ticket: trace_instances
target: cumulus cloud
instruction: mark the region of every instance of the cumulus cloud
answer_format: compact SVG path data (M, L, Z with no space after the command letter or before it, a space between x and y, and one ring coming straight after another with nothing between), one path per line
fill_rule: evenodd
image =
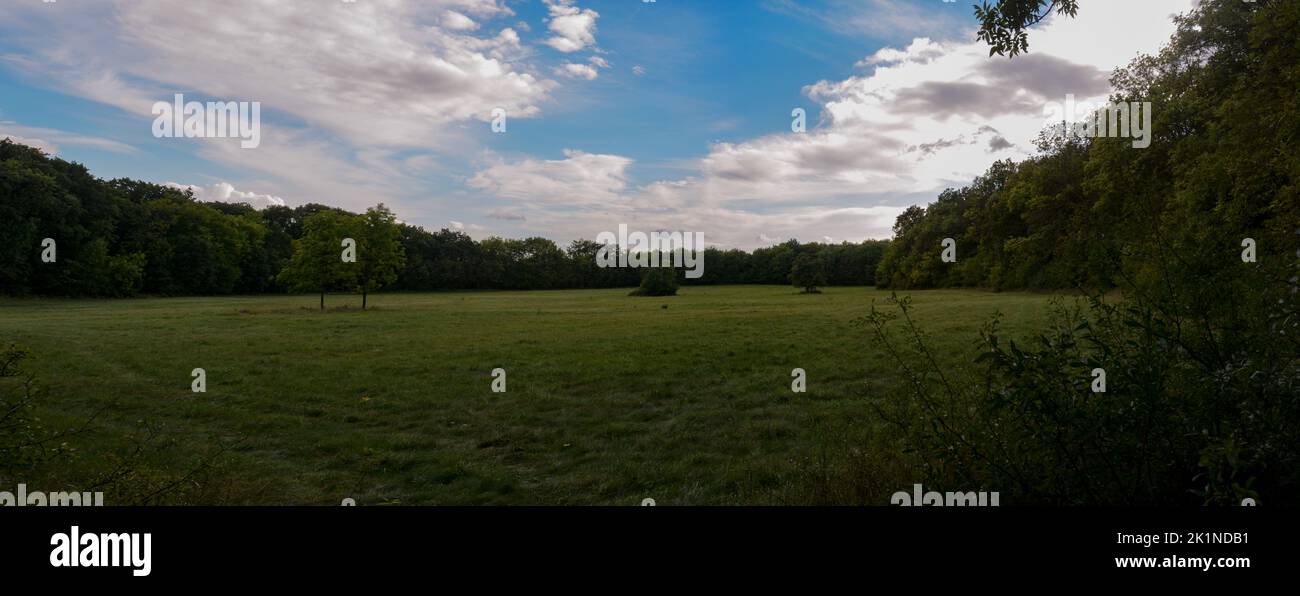
M882 48L871 56L858 62L855 66L862 67L880 65L894 65L909 62L925 63L944 54L944 47L928 38L915 38L908 47L903 50L890 47Z
M975 132L968 134L962 134L952 139L942 138L933 142L912 146L907 149L907 153L918 153L917 159L923 159L941 150L961 145L984 145L990 152L1010 148L1015 146L1008 141L994 128L990 126L981 126Z
M479 25L469 17L453 10L447 10L443 12L442 22L443 26L450 30L459 31L466 31L478 29Z
M564 76L589 80L595 80L598 76L598 72L595 67L587 64L571 63L566 63L561 66L556 68L556 74Z
M453 220L450 220L445 228L464 233L477 240L488 236L488 229L480 225Z
M269 206L285 206L285 202L282 198L271 195L237 190L234 186L227 182L220 182L207 186L185 185L167 181L164 186L191 191L197 200L211 202L245 203L259 210Z
M483 22L513 13L501 0L434 0L422 3L385 0L345 3L268 2L261 0L177 3L166 0L139 0L78 6L79 10L52 10L9 3L0 8L0 30L8 42L26 50L11 64L58 84L73 93L148 117L151 103L181 90L212 98L262 102L264 116L281 112L360 144L423 146L445 137L445 124L473 119L487 120L492 107L505 107L514 118L534 116L556 83L534 75L517 33L509 27L477 33Z
M490 120L493 108L504 108L512 119L536 117L559 83L539 67L535 50L524 46L516 29L502 23L514 14L506 0L367 0L355 3L240 0L177 3L164 0L79 3L76 10L53 10L39 3L0 2L0 36L5 39L4 65L40 85L121 109L140 118L140 133L147 134L153 103L182 91L189 100L258 101L262 108L262 144L257 150L231 151L228 144L203 140L167 140L236 171L257 173L264 192L294 200L312 200L355 210L381 201L407 212L419 212L420 189L432 173L430 154L459 157L472 138L468 123ZM125 144L32 132L8 131L55 152L60 145L99 143L100 148L126 151Z
M593 154L567 149L562 160L545 160L527 159L511 163L500 161L478 173L467 182L469 186L487 191L498 197L554 204L586 205L616 202L627 187L626 169L633 162L630 158L614 155Z
M1174 31L1168 15L1190 8L1192 0L1153 0L1137 7L1130 3L1097 3L1080 12L1077 19L1054 19L1034 29L1031 53L1013 59L990 57L983 42L939 42L918 37L902 48L883 48L859 63L874 67L871 73L836 81L820 81L806 86L804 95L822 105L821 124L803 133L780 133L736 143L716 143L699 163L705 182L697 185L710 200L726 202L791 202L856 196L869 201L907 193L936 193L946 186L966 183L997 159L1027 157L1034 139L1045 124L1044 108L1072 93L1081 101L1102 101L1111 91L1107 74L1141 51L1152 51ZM1095 51L1095 31L1117 26L1131 28L1135 20L1143 28L1115 38L1100 58Z
M772 237L815 239L828 233L834 237L861 240L869 237L886 238L895 219L905 206L839 207L820 204L787 205L776 209L756 210L745 204L720 204L709 200L710 186L717 182L707 177L661 181L634 187L627 182L627 172L634 160L622 156L589 154L568 149L563 160L524 159L512 162L499 161L481 171L469 184L497 197L513 200L514 206L510 211L496 209L489 218L518 221L521 230L561 239L592 238L623 223L640 230L666 229L703 232L709 245L750 248L762 244L753 231L760 230Z
M609 68L610 64L603 58L599 56L593 56L588 59L588 64L566 63L556 68L555 72L560 75L575 78L580 78L588 80L593 80L598 77L600 68Z
M575 5L573 0L544 0L550 15L548 28L554 35L545 41L548 46L565 53L579 51L595 43L596 22L600 14L590 9L583 9Z
M569 238L588 237L622 223L652 229L703 231L712 243L749 248L787 238L857 240L888 237L895 217L910 204L930 201L945 187L966 184L997 159L1026 157L1045 122L1044 108L1072 93L1081 101L1103 99L1110 91L1107 74L1137 53L1155 51L1174 29L1167 16L1190 8L1192 0L1154 0L1142 3L1097 3L1086 7L1075 20L1052 19L1034 29L1030 54L1012 59L989 57L986 44L916 38L900 48L883 48L858 63L872 72L842 80L812 82L802 91L821 106L821 121L803 133L781 132L737 142L715 142L704 156L684 166L691 175L637 186L627 183L631 158L568 151L566 160L501 162L480 172L470 184L486 192L532 207L526 227ZM1129 27L1103 50L1094 52L1096 30Z

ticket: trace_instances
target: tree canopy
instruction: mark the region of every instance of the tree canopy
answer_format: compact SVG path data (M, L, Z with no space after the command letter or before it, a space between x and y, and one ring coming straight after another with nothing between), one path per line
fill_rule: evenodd
M98 180L84 166L46 155L39 150L4 139L0 141L0 294L22 295L93 296L246 294L270 292L361 292L363 296L383 288L407 291L486 289L544 289L638 287L643 273L635 268L599 268L595 259L602 245L590 240L578 239L563 248L547 238L512 239L495 237L477 240L456 229L429 230L396 221L396 215L382 204L359 214L312 202L298 207L271 206L258 210L244 204L197 201L189 191L135 180ZM680 281L685 284L788 284L791 265L799 254L819 254L826 261L828 285L871 285L888 241L802 243L793 240L751 251L711 247L705 250L706 276ZM357 267L352 271L341 269L341 240L347 236L357 241ZM41 242L48 237L56 241L57 261L41 262Z
M304 224L304 236L295 242L293 256L279 275L280 281L294 291L315 292L321 294L321 308L324 309L324 296L328 291L353 290L359 282L360 268L356 263L344 262L343 255L345 239L355 239L363 230L357 217L332 211L323 211L307 218Z
M1209 2L1177 21L1177 33L1160 54L1138 58L1112 77L1116 102L1152 102L1154 115L1152 145L1142 150L1121 137L1080 138L1056 131L1043 134L1038 155L1020 163L998 162L964 188L946 190L930 206L905 210L894 225L896 235L876 271L880 285L893 288L980 286L996 289L1077 288L1099 289L1157 285L1170 274L1160 269L1168 263L1176 274L1203 281L1231 279L1242 270L1242 243L1249 238L1259 246L1256 267L1270 268L1279 280L1294 275L1300 165L1294 147L1300 125L1300 53L1292 37L1299 9L1295 2ZM954 264L939 259L942 239L955 239L960 256ZM1209 292L1225 292L1224 281L1198 284Z
M794 286L802 288L804 293L819 293L818 286L826 285L826 262L821 256L809 253L799 254L793 263L789 277Z

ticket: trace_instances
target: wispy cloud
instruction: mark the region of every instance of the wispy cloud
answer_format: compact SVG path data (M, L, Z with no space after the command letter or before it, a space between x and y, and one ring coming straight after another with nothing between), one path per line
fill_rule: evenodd
M60 145L77 146L103 150L119 153L133 153L137 151L135 147L110 139L73 133L54 129L24 126L13 122L0 121L0 138L9 138L16 142L39 148L49 154L54 155L60 153Z
M817 0L806 2L795 0L764 0L763 5L767 10L816 23L828 30L842 35L869 36L887 40L896 39L908 39L914 36L924 36L947 40L963 37L972 30L972 10L968 3L945 3L938 0Z

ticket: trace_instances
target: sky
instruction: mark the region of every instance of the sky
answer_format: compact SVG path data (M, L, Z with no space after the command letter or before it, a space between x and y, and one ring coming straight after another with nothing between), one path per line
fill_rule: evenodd
M1076 19L1052 17L1030 31L1030 53L1011 59L989 55L966 0L120 0L3 0L0 4L0 134L86 166L102 178L129 177L193 189L199 199L295 206L315 201L356 211L384 202L409 224L462 230L475 238L544 236L562 244L616 229L701 231L710 245L747 250L788 240L836 242L888 237L896 215L912 204L927 205L945 188L965 186L996 160L1030 158L1048 104L1106 99L1111 72L1143 53L1156 53L1174 31L1171 16L1188 11L1195 0L1083 0ZM246 148L235 138L156 137L154 103L186 100L260 103L260 144ZM797 131L795 109L803 109L806 125Z

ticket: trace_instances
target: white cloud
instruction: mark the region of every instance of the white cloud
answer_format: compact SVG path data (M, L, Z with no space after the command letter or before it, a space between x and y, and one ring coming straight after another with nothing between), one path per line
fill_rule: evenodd
M596 23L600 13L590 9L583 9L575 5L573 0L544 0L550 15L548 29L555 35L543 42L556 50L567 53L578 51L595 44Z
M572 52L595 50L598 13L568 0L545 0L549 16L543 44L568 55L563 63L540 65L534 48L524 46L506 0L365 0L351 4L232 0L221 2L132 1L78 4L80 11L52 10L37 3L0 3L0 35L14 52L0 57L5 64L73 94L141 115L141 134L147 134L150 104L179 90L209 98L263 102L263 143L255 152L218 142L196 144L198 156L250 175L236 180L259 193L212 185L200 190L214 196L321 201L357 211L383 200L404 214L427 213L429 222L482 217L482 211L450 213L404 197L426 190L429 177L446 176L470 143L466 127L501 106L515 119L535 116L561 83L548 76L593 80L609 65L603 54L580 60ZM488 195L507 202L486 217L559 239L589 238L622 222L644 229L702 230L710 242L747 248L784 238L857 240L888 236L894 217L910 203L931 200L943 187L968 183L995 159L1024 157L1043 122L1043 105L1072 93L1082 102L1107 95L1106 74L1140 52L1155 51L1174 29L1167 15L1189 9L1194 0L1107 1L1083 2L1077 19L1051 19L1030 31L1030 54L1013 59L988 57L986 45L949 35L948 12L969 19L969 7L939 3L923 7L886 0L827 0L833 11L814 13L793 2L767 0L792 14L816 19L841 32L885 34L899 42L861 59L862 75L810 83L802 92L822 109L805 134L782 132L708 146L705 155L679 164L687 174L641 185L631 183L632 157L566 149L563 159L489 155L487 163L464 179L466 202ZM0 123L0 131L54 148L76 142L111 150L131 150L122 143ZM482 230L479 225L458 221L463 230ZM643 77L647 69L635 64L631 73Z
M285 202L282 198L271 195L237 190L234 186L226 182L219 182L208 186L184 185L171 182L165 182L164 186L191 191L197 200L211 202L246 203L259 210L269 206L284 206Z
M447 229L462 232L477 240L480 240L488 236L488 228L480 225L452 220L448 222Z
M535 50L524 46L516 30L499 22L514 14L505 0L365 0L357 3L238 0L176 3L164 0L77 3L76 10L53 10L39 3L0 3L0 34L9 53L0 55L0 63L29 77L34 83L119 108L139 118L139 135L148 139L152 103L181 91L191 100L259 101L262 108L262 145L254 151L210 139L166 139L170 149L184 148L255 181L260 191L295 202L315 201L355 210L383 201L403 213L430 213L427 188L432 178L452 176L447 171L474 141L475 120L488 121L493 108L504 107L512 119L536 117L559 83L541 73ZM32 134L30 129L10 133L53 150L75 142L126 151L128 146L108 140Z
M8 44L23 47L24 53L6 61L75 94L113 105L148 118L151 103L183 90L186 94L262 103L265 118L272 113L285 114L363 145L430 146L446 139L447 124L474 119L487 120L493 107L505 107L514 118L534 117L557 83L537 77L517 33L510 27L475 35L469 26L512 13L501 0L435 0L420 3L397 0L368 0L356 3L270 2L263 0L229 0L222 2L173 2L169 0L136 0L129 2L78 5L79 10L51 10L38 3L5 3L0 9L0 31Z
M871 65L896 64L907 62L914 62L925 63L944 54L943 46L927 38L915 38L906 49L900 50L890 47L884 47L871 56L858 62L855 66L862 67Z
M479 172L467 182L470 187L484 190L498 197L543 203L577 205L609 204L617 201L627 187L626 170L633 160L622 156L594 154L566 149L562 160L543 160L527 159L513 163L501 161Z
M709 200L713 181L708 178L662 181L635 188L627 183L627 171L634 162L623 156L590 154L568 149L563 160L524 159L514 162L499 161L479 172L468 185L513 202L511 211L495 210L489 218L518 221L521 230L562 239L592 238L623 223L640 230L673 229L703 232L711 245L751 248L762 244L755 229L774 237L816 239L830 232L835 237L858 240L887 237L894 220L904 207L839 207L817 204L791 205L773 210L754 211L746 204L721 205Z
M452 10L447 10L443 13L442 22L443 26L450 30L459 31L468 31L478 29L479 25L470 18L463 14Z
M859 64L874 67L872 73L837 81L819 81L804 88L805 95L822 105L821 123L804 133L777 133L738 143L716 143L699 163L702 175L696 191L710 201L726 204L810 202L855 196L867 201L908 194L927 193L932 196L947 186L967 184L997 159L1026 157L1033 152L1032 142L1045 124L1043 112L1049 102L1063 102L1069 93L1080 101L1104 99L1112 91L1107 79L1112 68L1122 66L1139 51L1154 51L1174 31L1168 15L1189 9L1193 0L1153 0L1144 3L1098 2L1083 5L1077 19L1052 19L1031 31L1031 53L1012 59L990 56L983 42L941 43L925 38L913 39L904 49L883 48ZM1097 31L1107 31L1108 44L1097 44Z
M260 176L257 186L263 192L283 197L294 203L319 202L359 212L382 201L409 220L410 208L417 204L401 199L421 180L418 169L413 173L408 170L410 162L396 158L398 152L381 148L356 148L338 143L329 137L301 130L264 126L262 144L255 150L242 150L237 143L206 142L199 145L198 154L204 159L224 164L234 171L241 172L248 176Z
M533 212L520 228L526 233L538 233L564 241L581 238L594 239L600 232L617 230L620 224L626 224L632 230L648 231L665 229L704 233L706 244L727 248L735 247L747 249L779 243L790 238L796 238L803 242L820 241L827 235L849 241L889 237L893 223L904 207L854 207L840 208L812 205L761 212L742 209L719 208L696 204L673 209L660 209L633 198L633 204L601 209L587 209L572 211L549 209Z
M470 185L530 210L524 227L564 238L589 238L622 222L643 229L677 229L704 232L711 243L748 248L793 237L805 241L835 238L849 241L889 237L895 217L911 203L931 201L944 187L968 184L995 160L1030 156L1032 142L1045 123L1042 109L1072 93L1081 101L1109 95L1108 73L1139 51L1156 50L1174 30L1167 15L1189 9L1193 0L1152 0L1140 4L1116 2L1083 4L1077 20L1052 19L1031 32L1031 53L1012 59L988 56L987 46L979 42L953 43L917 37L902 48L883 48L859 63L873 72L843 80L814 82L803 91L822 107L821 121L804 133L774 133L740 142L713 144L706 155L687 166L693 175L639 186L628 184L629 157L570 152L560 161L523 160L493 165L472 178ZM1097 51L1096 32L1118 27L1104 50Z
M595 80L598 76L598 72L596 68L590 65L573 63L566 63L555 69L556 74L574 78L579 78L587 80Z
M132 153L137 150L129 145L109 139L47 128L25 126L9 121L0 121L0 138L10 138L15 142L38 148L50 155L58 155L61 145L78 146L120 153Z
M567 77L593 80L598 77L600 68L609 68L610 64L603 58L599 56L593 56L588 59L589 64L565 63L555 69L556 74Z

